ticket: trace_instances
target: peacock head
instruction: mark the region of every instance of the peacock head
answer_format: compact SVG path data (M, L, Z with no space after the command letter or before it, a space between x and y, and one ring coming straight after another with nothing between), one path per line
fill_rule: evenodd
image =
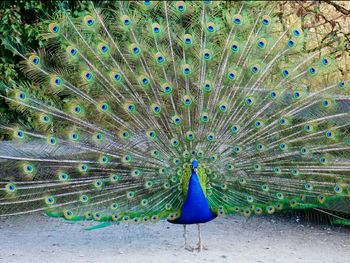
M193 172L197 172L198 166L198 161L197 160L193 160L191 164L192 173Z

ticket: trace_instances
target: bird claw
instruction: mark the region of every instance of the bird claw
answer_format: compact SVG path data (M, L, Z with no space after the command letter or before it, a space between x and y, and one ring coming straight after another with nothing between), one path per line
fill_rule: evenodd
M194 248L188 245L185 245L185 250L190 251L188 252L193 252L194 250Z
M208 248L201 244L198 244L198 247L195 249L199 251L197 252L201 252L202 250L206 250L207 252Z

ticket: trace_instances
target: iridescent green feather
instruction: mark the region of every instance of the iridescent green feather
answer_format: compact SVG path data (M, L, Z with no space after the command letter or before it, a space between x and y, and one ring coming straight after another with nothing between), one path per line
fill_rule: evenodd
M71 15L64 7L49 20L42 19L42 40L49 43L48 50L24 52L4 39L4 44L24 59L21 68L30 81L16 85L0 83L9 92L0 96L14 109L26 115L33 122L28 127L0 119L0 128L14 142L0 141L0 216L41 212L68 220L92 220L102 222L149 223L165 218L172 219L178 218L187 195L191 171L189 165L196 158L200 164L197 173L203 191L212 210L220 214L238 213L245 216L267 214L293 209L313 209L333 215L341 223L346 224L349 215L350 177L350 115L349 83L338 71L339 58L334 53L344 48L339 46L306 52L315 40L312 30L307 29L297 15L287 26L281 24L275 2L193 1L117 1L104 10L91 4L88 11L78 17Z

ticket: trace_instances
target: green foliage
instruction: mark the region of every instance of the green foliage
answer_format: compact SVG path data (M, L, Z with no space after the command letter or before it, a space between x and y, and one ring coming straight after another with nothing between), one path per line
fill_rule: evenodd
M40 48L45 48L46 42L40 38L40 28L41 19L46 20L60 9L60 5L64 6L66 10L74 10L73 15L77 16L88 8L86 1L44 1L36 0L28 1L18 0L0 1L0 38L1 42L0 53L0 81L8 85L12 83L21 83L28 80L26 76L19 70L20 63L23 59L19 56L15 56L12 52L5 48L4 43L5 40L13 44L17 44L22 50L36 50ZM10 122L16 122L20 121L25 123L26 119L11 109L5 101L0 98L0 116L3 121ZM6 93L6 90L0 86L0 94Z

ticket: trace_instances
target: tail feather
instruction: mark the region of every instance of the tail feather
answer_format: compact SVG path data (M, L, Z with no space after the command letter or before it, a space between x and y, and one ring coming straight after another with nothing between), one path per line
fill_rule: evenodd
M195 158L199 160L202 186L212 210L218 214L239 213L246 215L268 213L286 209L311 208L348 214L350 156L349 125L350 99L347 82L340 79L332 48L326 48L306 52L304 47L313 42L313 35L298 22L290 22L290 29L282 25L276 16L273 2L156 2L118 2L114 8L101 9L91 4L89 13L77 18L70 15L63 7L53 21L42 21L47 30L41 35L50 45L46 51L26 53L7 42L7 47L23 58L22 70L32 82L13 86L2 84L9 94L0 96L14 108L33 120L30 125L9 124L1 120L0 128L17 142L1 142L0 157L0 216L22 214L43 210L49 215L74 220L121 221L135 223L153 221L167 217L172 220L180 216L188 185L188 163Z

